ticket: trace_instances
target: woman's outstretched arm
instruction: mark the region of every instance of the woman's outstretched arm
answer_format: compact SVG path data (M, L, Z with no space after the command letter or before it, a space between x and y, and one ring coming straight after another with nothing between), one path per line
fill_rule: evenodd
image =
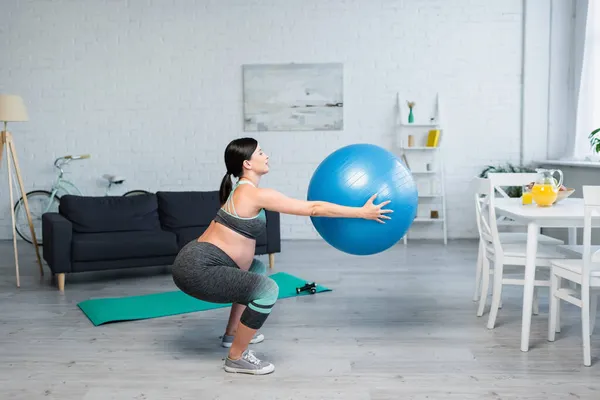
M328 202L320 201L308 201L291 198L275 190L266 188L254 191L253 196L258 208L263 208L269 210L286 214L305 216L339 217L346 218L358 218L376 220L383 223L383 219L391 219L386 214L393 212L393 210L382 208L391 202L389 200L376 205L373 202L377 195L375 194L361 207L356 207L344 206Z

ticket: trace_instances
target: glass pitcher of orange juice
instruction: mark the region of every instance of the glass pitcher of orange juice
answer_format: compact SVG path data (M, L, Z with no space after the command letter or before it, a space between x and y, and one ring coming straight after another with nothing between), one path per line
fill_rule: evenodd
M558 195L558 192L563 182L563 171L556 169L536 169L538 176L531 190L534 202L539 206L544 207L549 207L555 202ZM558 173L559 180L555 180L554 174Z

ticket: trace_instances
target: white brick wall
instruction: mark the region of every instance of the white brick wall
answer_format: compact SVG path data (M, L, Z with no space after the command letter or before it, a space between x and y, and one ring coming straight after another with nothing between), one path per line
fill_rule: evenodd
M345 66L345 129L338 132L273 132L253 134L271 156L271 171L262 184L276 188L290 196L304 199L311 173L326 155L345 144L367 141L387 147L392 146L395 92L417 100L416 114L439 90L445 103L449 238L474 237L476 231L471 198L466 191L470 178L489 162L518 162L521 62L522 1L518 0L308 0L299 2L267 0L175 1L158 0L102 1L32 1L4 0L0 32L0 92L20 94L27 103L31 121L10 125L15 138L27 190L49 187L53 176L52 161L62 154L92 153L92 159L70 164L70 178L88 194L103 195L98 176L109 171L127 176L126 189L173 190L216 190L224 172L223 151L227 141L246 134L242 129L241 65L245 63L343 62ZM308 218L282 215L282 238L317 238ZM0 238L10 238L10 218L6 181L6 167L2 166Z

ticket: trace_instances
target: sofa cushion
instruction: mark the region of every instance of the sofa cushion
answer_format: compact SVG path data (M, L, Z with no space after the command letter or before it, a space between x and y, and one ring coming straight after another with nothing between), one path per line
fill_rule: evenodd
M72 261L87 261L114 260L132 258L142 258L172 255L176 255L179 249L177 245L176 237L175 233L158 230L153 231L119 232L89 233L74 233L72 243Z
M73 232L97 233L102 232L137 231L160 230L160 222L158 214L158 205L156 195L152 194L134 196L99 196L101 197L68 195L61 197L59 208L60 213L73 223Z
M220 206L218 191L207 191L203 192L199 191L160 191L156 193L157 198L160 221L163 227L169 230L173 230L190 227L208 227L215 216Z
M200 226L192 227L180 228L173 231L177 236L177 241L179 248L183 247L188 243L193 240L197 240L207 228Z

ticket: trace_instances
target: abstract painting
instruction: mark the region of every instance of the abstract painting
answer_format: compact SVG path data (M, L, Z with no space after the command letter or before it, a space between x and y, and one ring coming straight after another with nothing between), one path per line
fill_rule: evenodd
M244 131L296 131L339 130L343 129L343 65L339 63L320 63L316 64L279 64L243 65L244 126Z

